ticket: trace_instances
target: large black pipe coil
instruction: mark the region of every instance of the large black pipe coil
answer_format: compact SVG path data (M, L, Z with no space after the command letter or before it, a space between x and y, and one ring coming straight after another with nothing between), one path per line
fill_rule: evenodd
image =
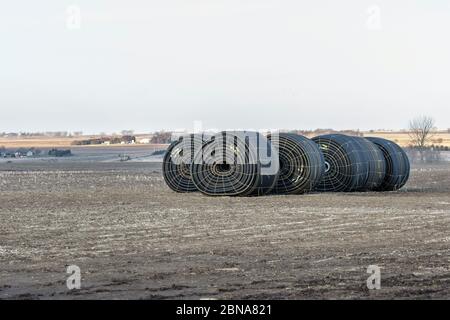
M386 175L386 161L384 156L380 149L377 146L367 139L362 137L352 137L358 145L359 152L360 152L364 160L367 161L368 166L367 179L365 185L360 188L360 191L371 191L375 190L379 188L383 182Z
M386 162L386 174L380 186L374 190L381 191L392 191L400 188L405 185L409 177L410 171L410 165L408 157L404 150L394 142L382 138L372 137L367 137L367 139L377 146L383 154Z
M197 189L191 178L191 164L193 160L196 149L200 149L204 142L209 136L202 134L192 134L188 135L182 136L180 138L169 145L163 160L163 176L166 183L171 189L177 192L190 192L197 191Z
M359 137L346 136L341 134L328 134L311 139L316 142L323 153L325 162L325 173L322 180L316 187L316 191L362 191L371 190L379 186L382 182L385 172L385 164L383 156L370 142L363 138Z
M208 141L204 143L200 151L196 153L194 160L191 166L191 174L193 182L199 191L208 195L233 196L244 196L261 195L269 193L272 189L277 181L278 166L278 157L269 140L258 132L238 131L232 132L222 132L215 135Z
M313 190L321 180L325 170L324 159L322 153L315 142L305 137L296 134L288 133L279 133L279 134L267 136L279 154L279 160L280 164L278 180L272 192L278 194L298 194L307 192Z

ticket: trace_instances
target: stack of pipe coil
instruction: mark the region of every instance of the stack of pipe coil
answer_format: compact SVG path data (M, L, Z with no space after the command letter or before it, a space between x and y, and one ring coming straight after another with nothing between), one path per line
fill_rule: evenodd
M182 136L177 140L172 142L169 146L165 154L163 161L163 176L166 183L171 189L177 192L190 192L197 191L197 187L193 183L191 175L191 164L193 160L195 152L209 137L203 134L189 134L191 135Z
M227 131L211 136L194 134L182 137L169 146L163 161L163 176L168 186L173 190L179 192L199 191L207 195L230 196L253 196L271 194L300 194L312 191L327 192L378 191L394 191L405 185L408 179L410 167L406 153L396 143L380 138L367 138L333 134L318 136L311 139L292 133L281 133L265 136L257 132L243 131Z
M399 189L405 185L409 177L410 169L410 164L407 156L404 150L394 142L382 138L368 137L367 139L379 148L383 154L386 164L386 173L382 182L375 190L378 191L393 191Z
M321 180L325 170L323 155L320 151L316 143L306 137L295 134L285 133L281 133L277 135L278 141L274 143L279 155L279 166L278 181L272 192L279 194L298 194L312 191ZM272 136L267 137L272 141Z
M331 134L312 138L318 145L323 154L326 168L324 177L316 188L317 191L343 191L347 192L354 191L363 191L376 190L382 183L386 174L386 168L385 159L378 147L365 138L359 137L347 136L340 134Z
M212 137L210 140L203 144L202 148L196 152L191 168L192 181L199 191L205 194L210 195L246 196L255 195L263 195L268 193L273 189L278 177L278 167L270 169L270 165L278 166L278 160L275 156L273 163L267 163L266 158L277 155L269 140L261 134L256 132L234 131L236 132L222 132Z

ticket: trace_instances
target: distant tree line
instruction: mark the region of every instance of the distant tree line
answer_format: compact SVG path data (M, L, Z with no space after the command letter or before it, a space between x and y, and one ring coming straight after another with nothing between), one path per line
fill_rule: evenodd
M77 140L72 142L72 145L90 145L111 144L131 144L136 142L136 137L131 135L123 135L125 136L117 137L107 137L93 138L82 140Z
M172 136L172 132L169 132L162 131L158 132L155 132L151 138L150 142L154 144L169 144L171 141Z

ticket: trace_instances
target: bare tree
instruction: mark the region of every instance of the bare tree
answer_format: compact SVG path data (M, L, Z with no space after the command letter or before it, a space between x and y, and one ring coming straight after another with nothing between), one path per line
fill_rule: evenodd
M121 132L122 136L130 136L134 134L134 130L122 130Z
M421 157L422 162L423 160L423 153L428 143L433 136L434 131L435 127L435 120L431 117L425 116L417 117L410 121L409 126L409 133L410 141L413 147L419 150Z

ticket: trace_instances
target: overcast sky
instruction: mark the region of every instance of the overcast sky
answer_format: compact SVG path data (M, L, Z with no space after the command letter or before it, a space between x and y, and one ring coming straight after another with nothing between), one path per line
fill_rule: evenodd
M308 129L321 128L353 129L404 128L412 117L422 114L433 116L439 128L450 128L450 0L401 0L379 1L349 0L336 1L232 0L121 0L44 0L40 1L16 0L3 2L0 9L0 131L28 131L81 130L87 133L116 131L128 129L144 132L162 129L191 128L194 120L201 120L205 128L291 128Z

